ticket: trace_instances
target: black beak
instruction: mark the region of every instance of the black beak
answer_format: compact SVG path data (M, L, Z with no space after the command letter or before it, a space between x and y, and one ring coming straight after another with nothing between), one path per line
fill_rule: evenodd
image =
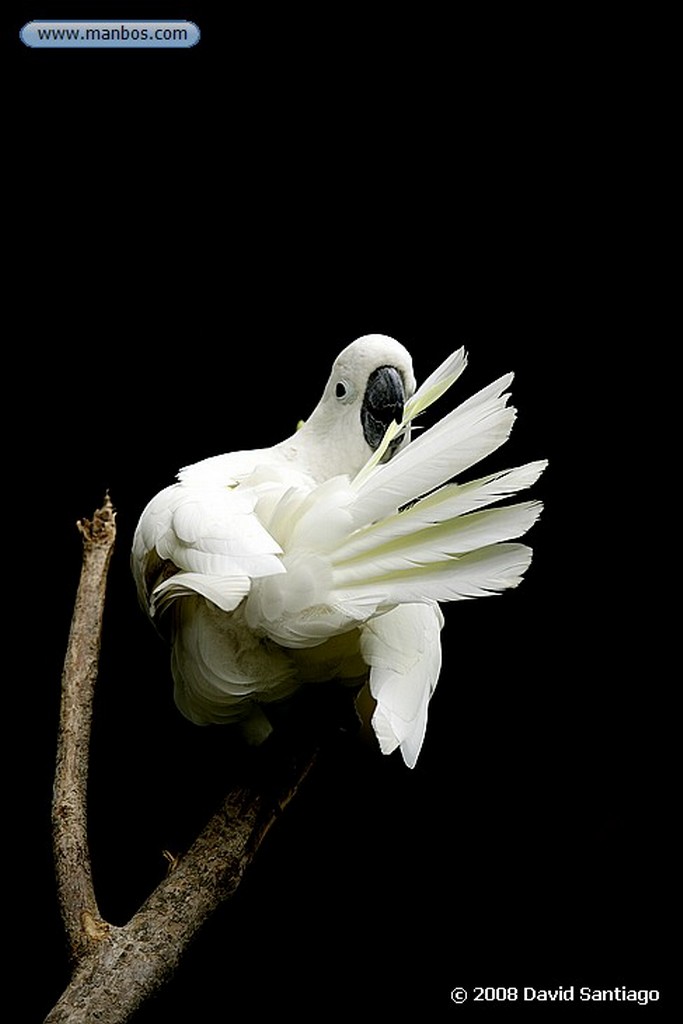
M361 409L361 419L365 440L373 451L377 449L389 425L394 421L401 423L404 407L405 393L402 378L397 370L390 366L383 366L370 373ZM402 443L402 438L398 437L392 441L383 461L391 457L398 446Z

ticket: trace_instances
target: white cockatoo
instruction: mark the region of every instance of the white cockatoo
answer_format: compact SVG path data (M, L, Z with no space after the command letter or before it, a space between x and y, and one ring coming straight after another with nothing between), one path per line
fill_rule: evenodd
M502 376L410 441L411 421L447 390L466 367L463 348L446 359L417 390L409 352L386 335L367 335L340 352L320 400L307 421L291 436L272 447L213 456L181 470L176 481L153 498L142 514L133 542L132 565L140 597L151 618L169 624L176 704L195 724L241 722L252 741L259 742L271 730L267 709L307 684L337 681L368 685L375 704L371 723L383 753L399 748L407 765L414 767L424 738L428 708L441 669L441 603L493 594L518 585L531 559L531 548L511 541L525 533L537 519L542 505L535 500L494 508L488 507L533 484L547 464L541 460L464 483L452 481L507 440L515 415L506 393L513 374Z

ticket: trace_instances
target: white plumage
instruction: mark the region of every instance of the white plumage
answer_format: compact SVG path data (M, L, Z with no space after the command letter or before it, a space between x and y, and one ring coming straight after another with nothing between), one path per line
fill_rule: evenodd
M465 483L450 482L500 446L508 437L516 413L507 404L511 373L482 390L410 442L411 421L446 392L467 365L464 349L452 354L416 391L410 355L398 341L373 334L353 342L338 356L321 399L302 429L271 448L220 455L181 470L177 482L159 493L144 510L133 541L132 566L141 599L152 618L169 623L176 703L194 723L240 722L257 742L269 732L268 704L284 699L306 684L335 680L359 685L367 679L376 705L371 723L384 754L399 748L407 765L415 765L425 733L428 705L441 671L440 631L444 623L438 602L485 596L518 585L531 559L531 549L514 541L532 527L542 508L537 500L492 508L488 507L534 484L547 463L540 461Z

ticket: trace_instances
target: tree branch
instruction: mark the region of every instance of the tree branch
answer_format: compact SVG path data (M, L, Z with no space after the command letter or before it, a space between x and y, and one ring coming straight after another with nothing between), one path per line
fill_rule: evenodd
M295 794L316 760L316 750L309 750L305 755L286 764L278 762L279 784L277 790L266 784L238 788L230 794L187 853L156 889L127 925L120 927L107 926L106 936L78 966L69 986L46 1019L45 1024L89 1024L95 1019L101 1024L123 1024L173 973L186 947L210 915L236 891L247 867L282 810Z
M87 836L87 786L93 698L98 666L107 572L116 537L115 512L107 494L103 507L95 512L92 521L84 520L77 524L83 538L83 560L63 669L60 720L52 814L54 854L60 906L72 956L77 961L106 934L107 927L101 919L95 898Z
M276 745L261 759L259 776L246 786L236 786L186 854L178 860L133 918L122 928L103 921L96 903L87 837L86 795L93 697L98 668L107 572L115 540L115 513L108 497L91 520L78 523L83 539L83 560L64 666L53 812L54 855L61 910L75 966L70 984L46 1019L44 1024L83 1024L96 1020L101 1024L123 1024L173 973L187 945L213 911L234 893L268 832L317 760L317 745L310 739L298 738L296 751Z

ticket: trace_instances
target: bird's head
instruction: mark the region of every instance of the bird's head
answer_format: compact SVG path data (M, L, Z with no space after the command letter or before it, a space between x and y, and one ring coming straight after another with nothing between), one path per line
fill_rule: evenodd
M336 359L321 399L302 429L305 434L300 440L314 448L319 440L326 453L327 464L323 469L323 476L357 473L380 444L389 425L394 421L401 422L405 402L415 392L415 381L410 353L400 343L384 335L373 334L359 338L344 349ZM383 460L390 458L407 440L407 431L391 442Z

